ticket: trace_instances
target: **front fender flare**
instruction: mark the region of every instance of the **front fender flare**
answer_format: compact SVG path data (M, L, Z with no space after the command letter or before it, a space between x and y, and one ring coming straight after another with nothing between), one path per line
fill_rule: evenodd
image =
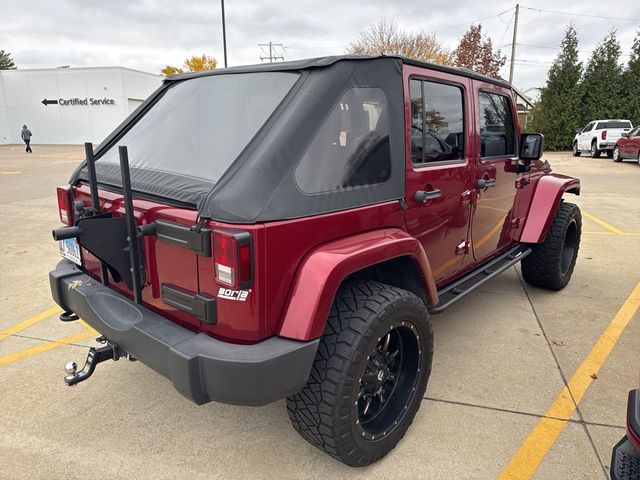
M332 302L340 284L351 274L369 266L391 259L406 256L411 257L415 262L421 274L427 298L434 306L438 301L437 291L427 256L420 242L403 230L396 228L389 228L364 233L330 242L314 249L303 259L296 275L288 302L284 310L283 320L277 335L293 339L306 340L320 337L323 333Z
M549 174L541 177L537 182L533 193L525 223L519 240L524 243L540 243L544 241L559 205L562 197L565 192L572 193L579 196L581 187L579 179L559 174Z

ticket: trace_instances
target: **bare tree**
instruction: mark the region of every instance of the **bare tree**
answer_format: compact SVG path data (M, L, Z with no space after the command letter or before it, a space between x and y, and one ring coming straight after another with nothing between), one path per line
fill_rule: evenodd
M453 58L452 53L444 47L435 37L422 31L418 32L408 32L401 29L393 21L389 22L382 20L360 33L360 38L351 44L347 50L348 53L363 55L401 55L408 58L447 65L452 64Z

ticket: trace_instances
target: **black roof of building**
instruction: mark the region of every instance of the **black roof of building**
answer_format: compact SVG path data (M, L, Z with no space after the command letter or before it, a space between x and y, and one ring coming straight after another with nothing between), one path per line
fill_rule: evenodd
M415 60L397 55L368 56L358 55L340 55L338 56L328 56L283 62L265 63L232 67L208 71L187 73L172 75L166 78L167 82L183 80L190 78L214 75L263 72L296 71L327 67L344 60L360 60L364 61L383 58L388 58L400 60L404 64L420 67L437 71L454 74L495 84L507 88L512 88L507 81L487 76L466 68L449 66Z

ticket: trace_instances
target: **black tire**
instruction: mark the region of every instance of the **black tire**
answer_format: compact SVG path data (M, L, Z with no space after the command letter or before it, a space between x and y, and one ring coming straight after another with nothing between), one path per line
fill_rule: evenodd
M614 148L612 155L612 158L614 162L621 162L622 160L622 158L620 154L619 147L616 145Z
M581 155L581 151L579 149L578 151L577 141L574 141L572 151L574 157L578 157Z
M336 295L307 384L301 391L287 398L287 410L294 429L307 441L343 463L352 466L365 466L378 460L392 450L405 434L420 406L431 370L433 351L433 334L428 312L423 302L411 292L373 281L351 280L342 285Z
M608 158L612 158L613 156L613 151L611 150L606 150L606 155Z
M539 287L554 290L562 290L568 283L574 270L579 248L581 233L581 213L576 204L561 202L545 239L542 243L532 245L533 250L531 254L522 260L522 271L523 277L527 283Z
M599 158L601 154L601 151L597 149L597 145L595 141L593 141L591 145L591 156L594 158Z
M640 151L639 149L637 156L637 162L640 167Z

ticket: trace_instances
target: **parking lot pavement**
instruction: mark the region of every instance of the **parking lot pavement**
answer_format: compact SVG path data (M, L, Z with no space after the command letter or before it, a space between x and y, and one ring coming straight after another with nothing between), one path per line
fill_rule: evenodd
M26 156L20 146L0 146L0 426L1 478L154 478L397 478L416 479L489 478L586 479L606 478L613 445L624 435L626 391L639 386L640 360L640 286L640 169L636 164L551 153L545 155L555 171L582 178L583 195L566 197L583 209L583 237L573 280L565 290L553 293L525 285L516 266L434 319L436 344L433 372L423 404L405 438L384 460L363 469L347 468L307 444L290 429L283 401L259 408L245 408L212 403L199 407L178 395L170 383L139 363L108 362L99 366L92 379L71 389L63 385L63 365L70 360L82 362L96 334L80 322L61 323L49 294L47 275L59 256L49 231L59 225L54 187L64 184L82 156L82 146L34 146L34 155Z

